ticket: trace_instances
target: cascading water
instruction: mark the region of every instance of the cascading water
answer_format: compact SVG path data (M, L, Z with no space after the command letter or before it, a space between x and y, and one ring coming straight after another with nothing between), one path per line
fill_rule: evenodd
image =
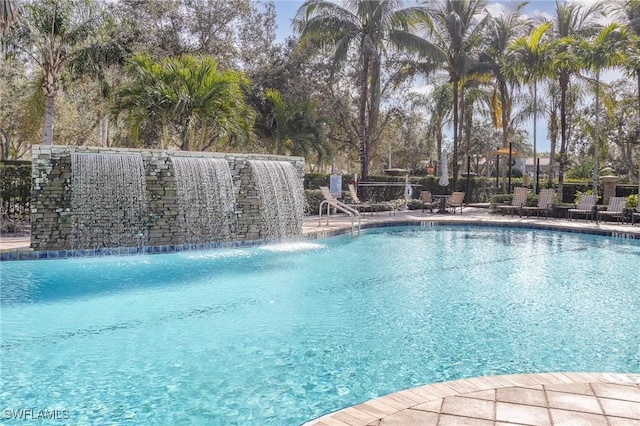
M71 153L71 208L72 216L71 247L75 249L113 247L138 247L146 244L147 234L144 218L146 213L145 190L145 174L143 160L140 155L127 155Z
M170 157L175 173L177 190L179 215L178 220L181 230L182 243L191 244L200 244L233 239L235 232L236 223L235 212L235 197L230 169L227 160L214 158L178 157Z
M262 225L262 238L281 238L300 234L302 229L304 202L304 193L302 183L295 166L289 162L280 161L249 160L260 202Z

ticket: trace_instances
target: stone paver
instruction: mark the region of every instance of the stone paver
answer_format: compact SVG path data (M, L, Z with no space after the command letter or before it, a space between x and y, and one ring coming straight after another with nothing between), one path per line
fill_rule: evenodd
M369 417L366 424L383 426L398 425L411 426L474 425L529 425L538 426L547 425L558 426L591 425L595 426L640 425L640 374L594 373L547 373L481 377L476 380L456 381L420 386L421 396L431 395L430 401L419 403L409 398L393 398L394 394L366 402L355 407L376 407L380 399L386 401L390 398L406 403L404 408L397 406L393 409L387 405L386 413L368 411L369 415L378 415L375 419ZM347 408L308 422L305 426L345 423L350 426L362 425L364 419L358 418L350 422L348 417L341 415L354 408ZM483 383L490 382L496 384L495 388L443 396L435 396L444 389L460 389L461 385L475 382ZM531 383L546 383L531 387Z

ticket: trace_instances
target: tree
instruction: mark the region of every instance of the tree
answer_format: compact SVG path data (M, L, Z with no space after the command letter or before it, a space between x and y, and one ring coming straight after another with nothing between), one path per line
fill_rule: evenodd
M477 59L477 49L481 42L483 31L490 16L479 17L484 5L483 0L445 0L444 1L425 6L430 19L426 24L431 23L432 28L427 37L426 42L421 47L421 53L426 57L431 58L434 63L443 67L449 75L449 81L452 86L453 94L453 165L452 169L454 187L458 174L458 155L460 130L459 121L460 114L459 107L460 82L463 76L470 74Z
M312 152L316 153L320 161L329 156L332 150L324 138L324 128L325 120L317 115L315 103L309 101L296 104L289 104L284 101L279 91L272 89L265 89L259 117L256 121L255 130L258 135L269 143L269 152L281 155L287 154L307 156Z
M584 68L594 73L595 77L595 109L594 142L593 193L597 195L599 171L600 133L599 125L600 115L599 107L601 86L600 85L601 70L623 63L625 57L622 48L626 38L626 33L622 27L615 23L611 23L605 27L591 39L583 39L578 41L576 45L576 53Z
M2 35L17 21L18 17L18 9L17 4L15 0L0 0L0 35Z
M411 46L415 38L408 30L409 24L413 16L422 12L419 8L398 9L402 2L397 0L370 0L344 1L342 5L323 0L308 0L298 9L294 22L295 31L301 35L300 43L304 46L332 53L333 68L337 69L348 61L350 52L357 58L356 71L358 102L358 119L357 132L360 148L361 179L366 180L369 174L370 154L379 133L381 82L383 55L391 48L405 48Z
M275 7L272 1L235 0L119 0L113 9L114 13L122 29L123 36L137 53L148 54L155 60L187 54L213 56L221 69L239 69L248 70L266 62L270 56L272 43L275 38Z
M98 74L101 65L120 62L126 53L119 45L109 38L104 28L105 18L97 4L90 0L35 0L23 4L23 17L8 33L8 45L11 50L24 55L42 71L41 87L44 97L44 122L42 136L42 144L49 145L53 142L54 103L56 95L60 87L60 80L64 70L76 75L84 73Z
M206 150L219 140L234 143L245 143L249 138L254 114L245 102L245 93L248 88L248 79L241 73L234 71L219 71L215 61L210 58L197 59L188 55L156 62L151 57L144 55L135 55L127 63L126 70L131 76L131 82L120 87L115 94L113 113L116 118L122 113L126 114L126 120L130 124L133 138L137 140L141 125L146 122L154 126L161 126L163 138L163 149L171 144L171 132L178 135L177 145L184 150Z
M443 138L443 131L444 125L450 121L453 104L453 94L450 84L442 84L435 87L432 93L426 98L429 99L426 107L430 117L429 119L427 136L431 138L435 138L436 146L436 152L438 164L441 164L441 158Z
M537 87L539 80L549 75L550 59L549 44L545 42L543 38L545 33L551 27L551 23L543 23L537 27L527 36L519 38L510 45L510 49L513 56L512 62L516 72L524 82L530 84L533 94L533 150L534 166L536 165L537 157L537 122L538 104ZM534 192L537 193L537 183L534 179Z
M618 4L617 12L622 21L626 26L629 35L626 53L626 60L624 66L628 73L636 78L636 126L640 130L640 0L621 0ZM632 177L637 171L631 171Z
M586 5L575 3L561 2L557 0L552 25L553 30L551 35L554 40L552 44L553 58L551 68L559 84L560 96L560 138L561 142L559 168L559 193L561 193L564 179L564 172L567 165L568 130L569 124L567 120L568 106L568 94L571 77L579 71L579 62L570 47L575 44L574 39L582 37L588 37L597 32L599 26L597 21L602 15L603 3L597 2Z
M519 84L514 68L514 64L510 60L508 48L511 42L521 34L524 27L524 22L521 17L521 11L525 4L518 2L501 14L490 19L487 26L486 44L479 57L478 69L489 73L495 82L492 105L494 113L494 124L502 129L502 147L509 148L512 131L511 127L513 102L512 88ZM505 184L503 179L503 190Z

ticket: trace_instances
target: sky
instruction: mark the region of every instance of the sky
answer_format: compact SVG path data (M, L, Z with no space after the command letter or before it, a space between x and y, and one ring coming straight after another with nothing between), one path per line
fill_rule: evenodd
M277 27L276 32L276 42L283 42L286 38L292 34L291 23L299 7L303 4L303 0L275 0L276 20ZM545 15L550 18L554 15L555 7L555 0L531 0L524 9L524 14L528 16ZM544 119L539 118L537 125L537 152L548 152L550 149L550 143L548 139L546 130L547 124ZM498 14L501 8L510 3L509 1L487 1L487 7L493 15ZM617 71L605 71L602 76L603 82L609 82L621 77L621 73ZM572 0L575 2L589 4L593 3L593 0ZM527 127L530 137L532 137L533 131L532 132L533 124L529 123ZM426 92L425 88L416 87L415 91Z

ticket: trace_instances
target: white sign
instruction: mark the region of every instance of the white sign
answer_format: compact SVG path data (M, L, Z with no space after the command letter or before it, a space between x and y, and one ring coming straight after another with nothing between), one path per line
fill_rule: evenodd
M342 198L342 175L341 175L334 174L330 175L330 193L336 198Z

